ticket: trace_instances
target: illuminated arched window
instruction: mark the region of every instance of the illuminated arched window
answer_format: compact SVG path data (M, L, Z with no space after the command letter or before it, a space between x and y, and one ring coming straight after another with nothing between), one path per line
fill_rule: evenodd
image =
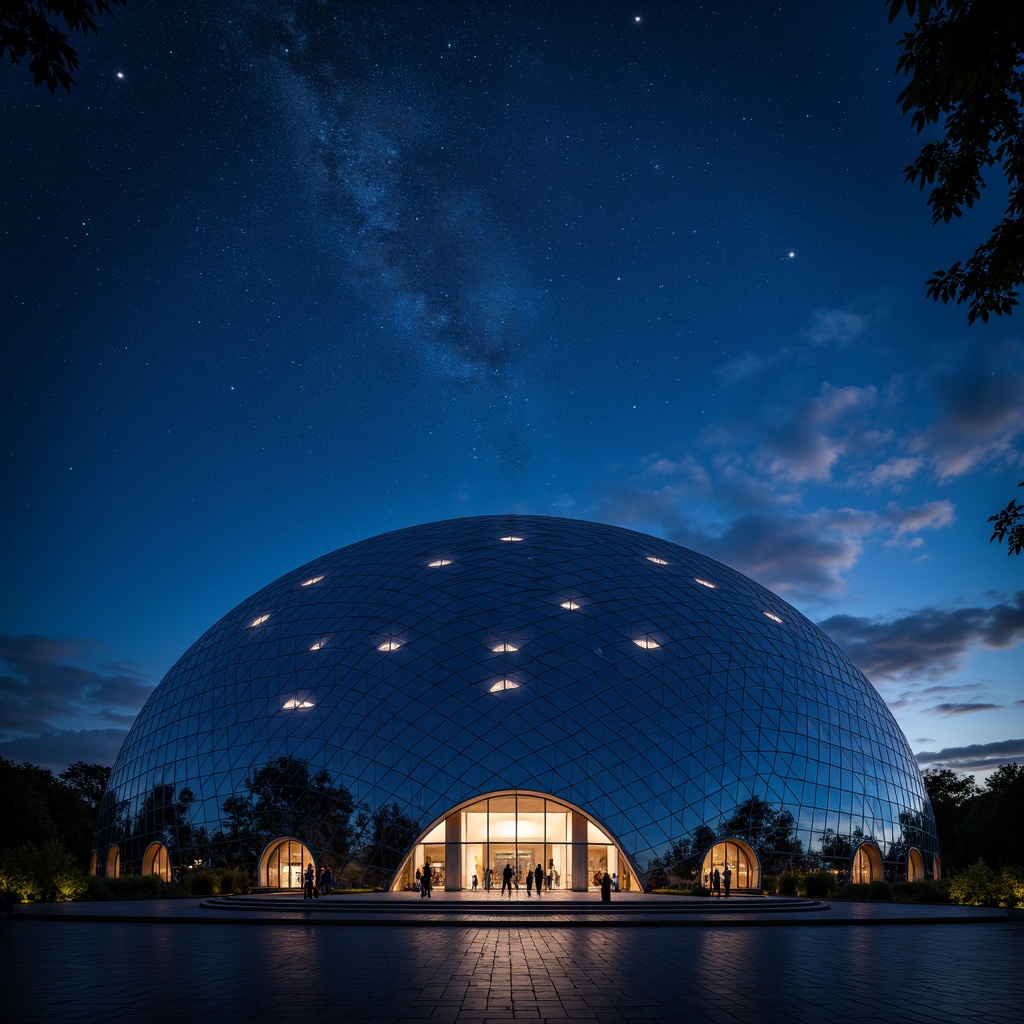
M142 870L142 876L155 875L165 882L170 882L172 878L169 851L162 843L154 842L148 846L143 857Z
M851 882L855 884L866 884L883 878L881 854L875 843L865 842L858 848L853 858L851 870Z
M257 874L258 884L263 887L289 889L301 889L303 885L303 874L308 864L317 864L311 850L300 841L289 837L284 837L272 841L264 850L260 858Z
M98 864L98 854L96 850L91 851L89 873L93 877L97 876Z
M105 876L109 878L116 878L120 876L120 854L118 846L115 844L109 847L106 858L105 867Z
M933 860L933 879L937 880L942 878L941 860L938 854L936 854Z
M906 881L919 881L924 879L925 875L924 861L922 855L917 848L912 848L908 851L906 869Z
M731 873L730 883L732 889L759 889L761 885L760 865L756 853L746 842L736 839L728 839L716 843L709 849L703 858L700 875L700 882L706 886L710 886L714 870L718 868L721 878L727 865Z

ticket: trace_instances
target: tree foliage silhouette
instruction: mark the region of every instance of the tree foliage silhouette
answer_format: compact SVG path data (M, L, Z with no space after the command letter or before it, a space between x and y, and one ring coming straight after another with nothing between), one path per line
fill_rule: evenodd
M78 55L69 40L69 34L79 32L85 35L98 32L97 18L103 15L114 15L114 7L127 7L127 0L5 0L0 7L0 59L6 52L15 66L28 57L28 67L37 86L45 83L53 95L60 84L68 94L75 83L71 73L78 68Z

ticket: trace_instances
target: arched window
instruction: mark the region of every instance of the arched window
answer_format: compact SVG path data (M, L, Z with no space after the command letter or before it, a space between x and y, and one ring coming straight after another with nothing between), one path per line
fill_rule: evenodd
M272 841L265 848L260 858L257 876L259 886L268 888L299 889L303 888L303 874L308 864L317 864L313 854L309 848L300 841L289 837L284 837Z
M906 866L906 881L919 881L924 879L925 875L924 861L921 852L916 848L911 848L908 852Z
M933 879L937 880L942 878L941 860L938 854L935 854L933 861L933 873L932 875Z
M746 842L736 839L728 839L716 843L707 851L702 861L700 880L706 886L710 886L714 870L718 868L721 878L727 865L731 873L731 889L759 889L761 885L761 874L759 861L755 852Z
M93 877L97 876L98 866L98 854L96 850L91 851L89 873Z
M120 854L118 845L114 844L109 847L107 853L105 867L105 877L110 878L116 878L120 876Z
M142 876L155 875L167 882L172 881L172 873L169 852L162 843L154 842L148 846L143 857L142 870Z
M883 874L881 854L877 846L872 842L864 842L856 851L852 860L850 883L859 884L866 884L883 878Z

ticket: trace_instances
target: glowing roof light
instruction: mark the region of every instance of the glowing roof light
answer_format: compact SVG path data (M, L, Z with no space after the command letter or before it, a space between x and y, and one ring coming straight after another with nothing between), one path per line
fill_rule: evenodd
M500 538L501 541L506 542L520 542L524 539L522 536L512 535L508 535Z
M291 710L308 709L314 707L314 702L309 700L301 700L298 698L291 698L282 705L282 710Z
M428 567L442 567L451 564L451 560L442 558L428 563Z
M402 646L400 642L392 639L388 639L377 646L377 650L384 652L389 652L397 650Z
M783 619L777 615L769 611L764 611L763 614L771 620L778 624L783 624Z
M310 651L317 651L323 648L327 643L329 638L324 637L315 643L310 647Z
M647 650L659 649L661 645L657 642L648 638L635 638L633 641L637 646Z
M270 613L264 613L256 618L250 623L250 627L255 627L259 626L267 621L270 617Z
M571 600L560 603L560 607L567 610L577 610L581 607L576 601Z
M324 578L323 574L318 576L312 577L304 581L300 585L303 587L307 587L312 585L322 580Z
M654 564L664 566L669 564L667 560L654 556L645 556L648 560Z
M709 589L717 589L717 585L709 581L699 578L694 578L694 581L700 585L705 587Z
M520 683L508 678L502 678L491 685L488 691L493 693L508 690L515 689L520 687Z
M517 652L519 648L511 643L504 642L498 644L491 649L495 653Z

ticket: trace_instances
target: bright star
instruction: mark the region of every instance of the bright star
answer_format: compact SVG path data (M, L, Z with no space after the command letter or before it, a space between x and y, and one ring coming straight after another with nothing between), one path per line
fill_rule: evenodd
M124 80L125 76L126 75L122 72L118 71L116 74L117 79L120 80Z
M788 258L792 259L795 258L795 252L793 251L789 251L788 254Z

